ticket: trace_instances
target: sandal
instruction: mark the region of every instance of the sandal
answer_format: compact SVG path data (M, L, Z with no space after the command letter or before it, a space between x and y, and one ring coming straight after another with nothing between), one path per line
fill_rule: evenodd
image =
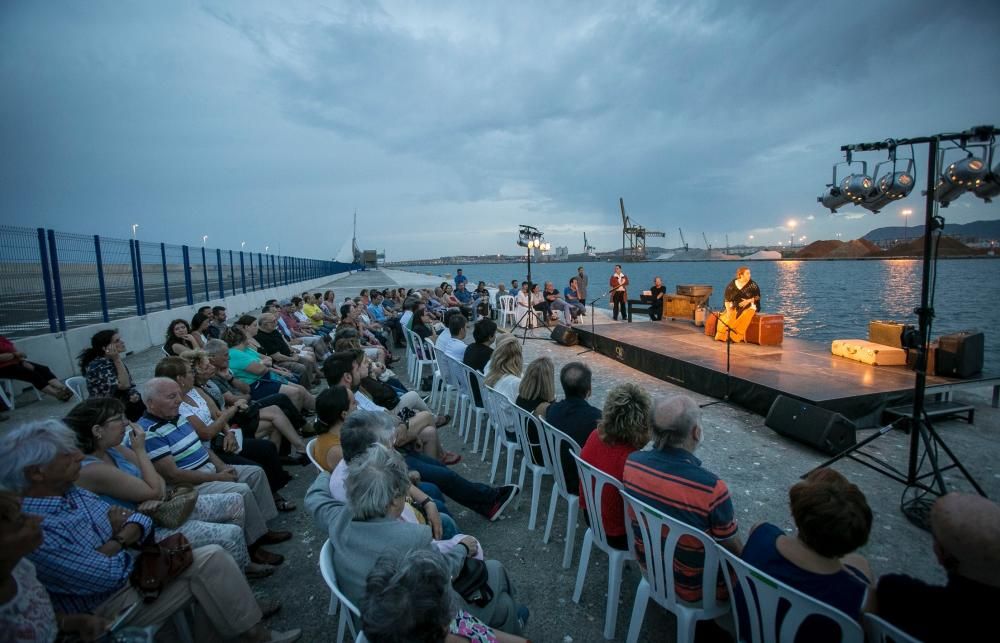
M441 457L441 463L447 466L451 466L459 463L462 459L462 455L454 452L449 451L445 451Z
M72 390L68 388L65 388L60 391L56 397L59 401L65 402L70 400L74 398L74 394Z
M275 495L274 499L275 505L278 510L282 512L288 512L296 510L297 506L294 501L288 500L284 498L279 495Z
M444 415L440 415L436 417L435 426L436 428L440 428L450 423L451 419L452 419L450 415L446 414Z

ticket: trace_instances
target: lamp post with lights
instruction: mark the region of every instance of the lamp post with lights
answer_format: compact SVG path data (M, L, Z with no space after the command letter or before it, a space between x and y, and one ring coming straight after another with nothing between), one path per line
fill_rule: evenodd
M908 220L909 216L913 213L912 209L908 208L900 210L901 217L902 215L904 219L904 243L908 243Z
M789 249L793 248L794 242L794 230L797 224L796 220L792 219L787 221L787 225L790 230L789 245Z

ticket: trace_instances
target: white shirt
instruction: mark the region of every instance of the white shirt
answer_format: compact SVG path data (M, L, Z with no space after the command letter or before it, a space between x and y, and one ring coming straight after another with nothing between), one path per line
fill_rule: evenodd
M465 342L450 335L443 340L440 337L436 345L439 350L443 350L446 354L452 357L458 361L463 362L464 356L467 346Z

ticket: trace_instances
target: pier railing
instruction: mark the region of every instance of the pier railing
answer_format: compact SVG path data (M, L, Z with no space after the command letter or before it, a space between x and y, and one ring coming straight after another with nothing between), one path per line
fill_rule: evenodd
M355 264L228 249L211 248L67 233L39 228L0 226L0 334L13 338L60 332L68 329L160 311L320 278L359 269Z

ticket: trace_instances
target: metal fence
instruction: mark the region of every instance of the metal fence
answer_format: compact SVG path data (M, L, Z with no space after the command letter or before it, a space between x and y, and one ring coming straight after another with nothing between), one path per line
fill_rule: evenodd
M359 269L357 264L267 254L57 232L53 230L0 226L0 334L13 338L63 331L72 328L189 305L213 299L285 285Z

